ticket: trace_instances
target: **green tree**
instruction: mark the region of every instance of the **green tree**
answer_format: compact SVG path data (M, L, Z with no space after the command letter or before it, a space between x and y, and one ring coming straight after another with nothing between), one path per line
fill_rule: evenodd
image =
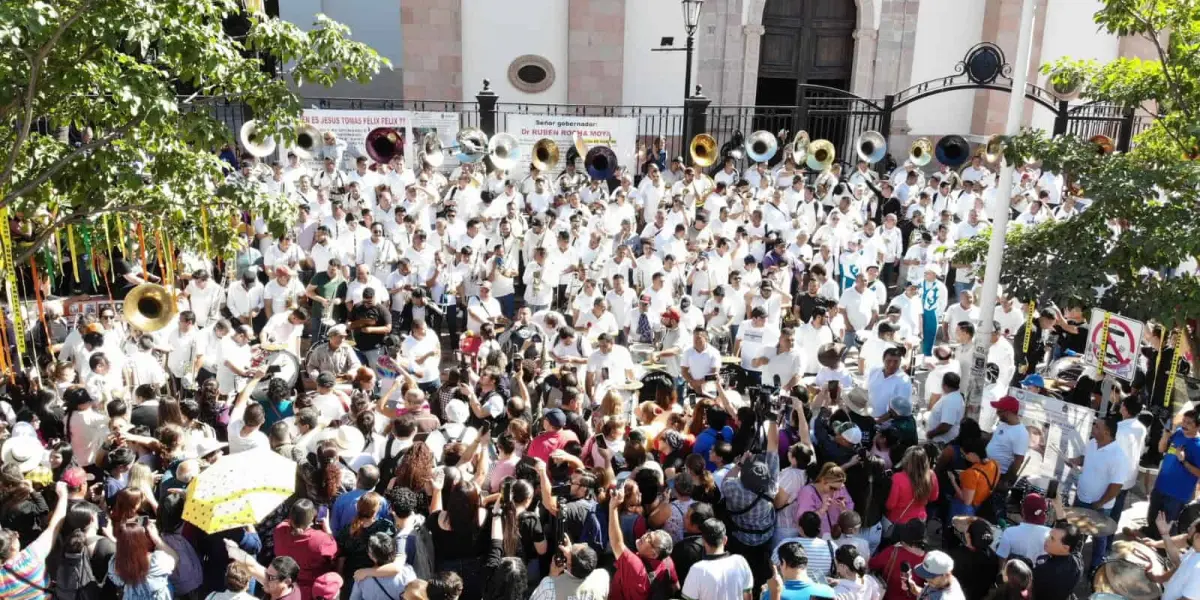
M307 33L293 24L246 10L234 0L28 0L0 4L0 118L12 125L0 131L0 207L23 218L24 232L13 259L22 265L55 234L71 224L80 229L80 246L100 243L102 216L148 225L182 248L202 249L201 206L206 210L212 254L223 255L233 246L234 218L243 209L265 217L276 229L292 216L291 208L250 188L227 184L216 151L234 139L227 125L212 116L212 99L245 104L270 134L290 140L302 109L295 87L332 84L341 80L366 81L389 63L368 46L348 40L348 29L320 14ZM72 146L56 129L69 127L93 132L91 138ZM225 22L249 24L243 36L227 34ZM279 78L263 70L263 56L281 65ZM120 233L108 231L115 245Z
M1008 233L1001 283L1020 297L1059 301L1076 297L1135 318L1155 319L1173 328L1200 314L1200 281L1190 274L1178 275L1175 268L1200 255L1200 168L1193 160L1200 141L1200 4L1187 0L1106 0L1094 21L1112 35L1145 37L1156 49L1157 59L1120 58L1102 65L1092 61L1065 59L1041 67L1059 83L1083 81L1082 97L1136 108L1140 114L1154 119L1127 153L1100 154L1092 143L1070 136L1052 138L1040 131L1028 131L1010 140L1004 155L1011 165L1034 157L1046 169L1063 174L1068 184L1080 188L1082 196L1093 201L1090 208L1075 218L1031 228L1011 226ZM962 249L961 257L982 262L990 231Z

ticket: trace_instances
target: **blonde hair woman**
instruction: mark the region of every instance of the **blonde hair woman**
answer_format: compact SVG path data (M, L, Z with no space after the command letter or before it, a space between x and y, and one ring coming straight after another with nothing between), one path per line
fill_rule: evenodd
M885 517L891 524L904 523L914 519L924 522L927 518L926 507L928 502L938 497L939 491L937 479L931 468L929 456L921 446L915 446L908 449L899 463L899 468L892 478L892 486L885 504ZM885 536L890 532L889 523L884 523Z
M796 515L802 515L806 512L812 511L821 518L821 534L838 537L837 524L842 513L854 509L854 503L845 487L846 475L843 469L830 461L823 465L819 473L810 484L801 489L796 500Z

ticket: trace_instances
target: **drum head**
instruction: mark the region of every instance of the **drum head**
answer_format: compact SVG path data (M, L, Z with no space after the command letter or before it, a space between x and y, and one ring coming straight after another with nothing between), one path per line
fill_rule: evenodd
M1162 596L1162 587L1147 578L1145 572L1148 558L1154 574L1163 574L1164 567L1156 552L1145 545L1134 541L1123 540L1114 543L1108 559L1097 572L1093 581L1093 589L1097 592L1114 594L1128 600L1154 600Z
M277 366L279 370L260 381L251 396L255 399L266 399L268 395L269 384L272 379L280 379L286 382L289 389L294 387L298 380L301 366L298 358L290 352L281 350L268 353L261 366L264 369L270 369Z
M655 400L660 389L671 390L674 386L674 380L670 375L662 371L650 371L643 376L640 380L643 385L642 389L638 391L638 398L639 402L651 401Z

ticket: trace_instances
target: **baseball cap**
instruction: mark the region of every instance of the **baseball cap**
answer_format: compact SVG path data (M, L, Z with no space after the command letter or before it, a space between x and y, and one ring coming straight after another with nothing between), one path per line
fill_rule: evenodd
M672 319L677 321L681 319L681 314L677 309L673 308L669 308L663 312L661 316L665 319Z
M1021 383L1022 387L1027 386L1043 388L1045 387L1045 380L1040 374L1034 373L1026 377Z
M317 380L318 387L333 387L336 383L336 378L333 373L327 371L319 373Z
M1044 524L1047 518L1047 501L1043 496L1037 493L1030 493L1022 500L1021 511L1024 522L1039 525Z
M328 329L327 334L328 336L332 336L336 335L341 336L347 336L347 330L346 326L342 324L338 324Z
M923 562L914 569L914 573L919 577L927 581L931 579L951 573L953 569L954 565L953 559L945 553L940 551L930 551L925 557Z
M758 460L754 460L747 465L744 465L739 478L743 486L748 490L755 493L760 493L764 492L768 489L770 481L770 472L765 462Z
M565 426L567 421L565 413L560 408L552 408L544 414L544 417L550 425L557 428L561 428Z
M652 301L651 297L647 294L643 294L640 298L641 302L645 302L648 303Z
M311 596L315 600L335 600L339 597L343 582L342 576L335 572L328 572L316 578L313 582Z
M847 421L839 424L835 429L836 433L852 445L858 445L862 440L863 434L861 430L852 422Z
M913 409L912 403L909 398L902 396L897 396L892 398L889 404L891 410L901 417L907 417L912 415Z
M1020 403L1014 396L1005 396L995 401L991 402L991 406L999 411L1003 411L1015 413L1020 413Z

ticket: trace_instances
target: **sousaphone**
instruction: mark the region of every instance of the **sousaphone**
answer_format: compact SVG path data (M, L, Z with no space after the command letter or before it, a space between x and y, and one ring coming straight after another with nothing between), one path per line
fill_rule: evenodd
M807 157L807 149L811 142L810 136L807 131L801 130L795 136L790 144L793 160L798 165L804 163Z
M297 128L295 142L293 151L301 160L309 160L315 157L317 152L324 146L323 134L314 126L305 122L304 124Z
M997 134L989 137L983 148L982 153L982 159L988 163L998 163L1003 160L1003 154L1005 146L1007 143L1007 137L1001 134Z
M136 287L127 294L123 306L123 315L130 326L143 332L148 333L160 330L168 325L177 312L175 301L168 289L160 284L144 283Z
M403 154L404 133L402 129L391 127L380 127L370 131L365 140L365 149L370 158L377 163L383 164L390 163L392 159Z
M886 140L881 133L872 130L862 133L856 141L856 148L858 156L861 160L869 164L873 164L883 159L886 154L887 146Z
M485 132L478 128L471 127L459 131L456 136L455 157L462 163L478 163L488 154L488 138Z
M778 141L775 135L765 130L760 130L752 133L746 141L744 145L746 155L753 163L768 162L777 153L779 145Z
M277 146L276 139L263 135L260 124L258 120L249 120L241 126L239 138L242 145L248 153L255 157L262 158L275 153Z
M490 161L495 169L507 170L511 169L518 161L520 154L520 148L518 142L515 137L507 133L498 133L488 143L488 153Z
M933 144L928 138L923 137L916 140L910 145L910 149L908 161L917 166L923 166L929 164L933 158Z
M617 169L617 156L610 147L601 145L602 146L595 146L588 150L585 156L584 163L585 168L590 178L594 180L604 181L610 179L614 176Z
M534 144L532 151L531 165L540 171L545 172L552 170L557 166L560 156L560 151L558 145L554 140L547 138L542 138Z
M959 135L950 135L940 138L935 148L935 156L939 162L953 168L957 167L965 163L971 157L971 151L969 142L963 137Z
M806 150L807 157L805 162L808 167L815 171L823 171L829 168L835 160L836 156L836 152L833 145L830 141L821 139L811 142L808 146Z
M735 132L730 141L726 145L730 148L724 152L725 156L731 157L738 161L742 160L745 156L745 136L740 130Z
M429 132L423 137L421 145L421 153L423 161L435 170L444 164L445 157L443 145L435 132Z
M711 135L706 133L702 133L695 136L689 145L689 153L693 163L696 167L706 168L714 164L717 160L717 144L716 139Z

